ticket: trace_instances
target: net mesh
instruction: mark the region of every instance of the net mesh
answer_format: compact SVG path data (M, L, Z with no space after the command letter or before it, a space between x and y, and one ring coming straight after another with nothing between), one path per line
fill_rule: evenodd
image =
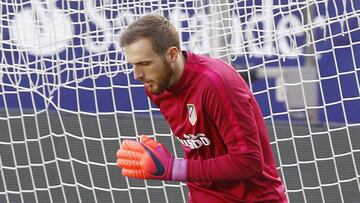
M125 179L115 165L115 154L122 139L135 139L142 134L153 136L162 143L177 157L182 157L179 143L172 135L158 108L149 102L140 83L134 80L131 68L126 64L123 53L118 44L121 31L130 23L146 13L158 13L168 17L180 32L183 49L220 58L233 65L248 82L262 109L267 125L279 173L285 184L290 202L357 202L360 198L359 186L360 158L360 95L359 91L360 61L360 2L351 0L279 1L231 0L171 1L73 0L65 1L17 0L1 0L0 37L0 175L0 202L186 202L188 190L183 183Z

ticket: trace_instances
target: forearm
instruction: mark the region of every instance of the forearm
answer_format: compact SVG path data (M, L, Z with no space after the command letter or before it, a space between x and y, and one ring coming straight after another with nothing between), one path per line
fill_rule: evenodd
M204 160L187 160L187 181L194 181L198 182L205 181L236 181L240 180L249 179L253 177L262 172L263 168L263 162L258 153L254 152L253 153L241 154L228 154L221 156Z

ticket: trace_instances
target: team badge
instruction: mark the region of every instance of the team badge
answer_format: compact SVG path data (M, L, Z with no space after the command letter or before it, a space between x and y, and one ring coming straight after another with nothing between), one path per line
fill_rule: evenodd
M194 124L195 124L197 120L197 116L195 106L194 104L187 104L187 106L189 118L190 123L194 126Z

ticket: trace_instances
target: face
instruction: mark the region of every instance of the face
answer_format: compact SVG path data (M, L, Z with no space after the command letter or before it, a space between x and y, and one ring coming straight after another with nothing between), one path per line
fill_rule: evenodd
M173 70L170 63L167 60L165 56L162 57L153 50L151 40L145 39L140 39L130 44L125 46L125 52L126 58L128 63L133 64L134 78L144 83L146 89L150 91L151 93L156 95L160 94L169 86L170 80L173 74Z

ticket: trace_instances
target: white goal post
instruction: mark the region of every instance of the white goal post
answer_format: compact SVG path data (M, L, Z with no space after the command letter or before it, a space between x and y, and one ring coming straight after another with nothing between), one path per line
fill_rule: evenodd
M116 160L115 154L122 139L136 139L142 134L147 134L162 142L177 157L182 157L180 143L174 136L158 110L146 97L142 84L134 80L132 71L127 65L119 45L119 37L128 24L146 13L156 13L166 16L180 30L183 49L220 58L233 65L246 80L260 105L267 125L279 173L285 184L289 202L358 202L360 197L360 1L356 0L271 0L264 1L250 0L147 0L132 1L114 0L0 0L0 202L171 202L186 202L188 189L184 183L160 181L146 181L123 178L115 164Z

